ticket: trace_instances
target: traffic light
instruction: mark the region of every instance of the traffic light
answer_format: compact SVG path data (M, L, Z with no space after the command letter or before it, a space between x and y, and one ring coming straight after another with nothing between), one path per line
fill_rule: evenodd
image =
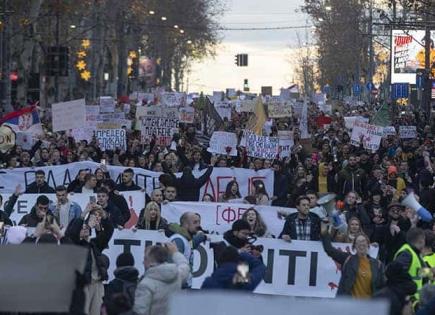
M248 79L244 79L243 91L245 92L249 92L250 88L249 90L249 86Z
M235 57L235 64L240 67L248 66L248 54L237 54Z

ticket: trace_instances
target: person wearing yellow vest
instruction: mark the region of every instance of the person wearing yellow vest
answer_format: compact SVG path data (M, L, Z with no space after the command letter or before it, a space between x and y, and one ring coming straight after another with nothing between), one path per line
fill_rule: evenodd
M421 269L425 267L425 264L421 256L421 252L425 246L425 233L422 229L418 228L412 228L407 232L406 243L395 253L394 261L402 265L403 269L407 271L415 283L417 287L417 292L413 298L416 303L419 298L419 291L423 286L423 279L420 273Z
M425 230L425 246L422 252L423 258L427 266L427 267L431 268L432 272L432 275L435 275L435 254L433 250L435 247L435 235L433 231L429 230ZM435 277L432 277L432 284L435 284Z

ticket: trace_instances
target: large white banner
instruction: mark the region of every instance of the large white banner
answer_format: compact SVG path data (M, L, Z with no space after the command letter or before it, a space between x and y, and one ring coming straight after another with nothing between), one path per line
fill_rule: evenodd
M355 146L359 146L362 141L362 143L364 148L373 152L377 151L379 149L380 143L384 133L384 128L379 126L372 125L362 122L358 120L355 120L351 136L351 144Z
M131 217L125 226L129 228L136 225L140 212L145 206L145 193L138 191L127 191L120 193L126 200L130 210ZM36 204L36 200L40 194L22 194L18 199L14 207L14 210L11 215L10 219L16 224L18 224L23 216L29 213L34 205ZM90 197L95 194L69 193L69 200L75 202L80 205L83 212L90 201ZM2 194L4 204L0 209L4 210L5 202L6 204L12 194ZM50 201L56 204L57 200L55 194L43 194L48 197Z
M47 183L52 187L60 185L69 185L76 177L81 169L85 169L93 172L100 167L99 163L85 161L56 166L52 166L32 168L0 169L0 193L13 193L17 185L20 184L24 187L35 181L35 172L40 169L45 171ZM209 179L201 189L200 201L205 193L209 193L217 200L218 196L225 192L226 186L231 180L236 179L239 184L239 188L243 197L249 195L251 191L251 185L254 180L262 180L269 195L273 196L274 173L272 169L255 171L254 170L239 168L214 168L212 173ZM151 194L152 191L160 186L158 178L161 173L151 171L138 168L131 168L135 171L134 180L136 184L145 189L146 193ZM108 165L107 167L111 178L118 183L121 181L121 174L126 167ZM194 172L195 177L198 177L206 171L204 170L200 172ZM176 174L178 177L182 174Z
M267 227L267 234L268 234L278 237L282 230L284 225L284 220L278 218L278 212L282 211L289 214L298 211L294 208L288 208L269 206L264 206L239 203L221 203L199 202L172 202L162 206L162 216L170 222L178 222L182 214L186 212L193 212L201 214L201 226L206 230L213 234L222 234L231 229L232 223L237 220L242 218L243 213L250 208L253 208L257 210L261 216Z
M52 126L53 132L62 131L77 128L81 128L85 127L86 121L86 106L85 99L79 99L77 100L52 104Z
M331 298L335 297L341 273L335 262L326 255L320 242L310 241L293 241L289 243L279 239L267 238L260 238L254 244L264 246L263 261L267 268L265 276L263 280L254 292L264 294ZM108 248L104 253L110 258L109 277L113 278L113 272L115 265L116 257L123 252L131 252L135 259L135 266L142 275L144 271L143 262L145 247L169 241L161 232L139 230L135 232L127 230L120 231L115 230ZM213 252L210 246L210 242L206 242L193 251L194 255L192 272L193 276L192 288L196 289L200 288L205 278L213 273ZM351 244L333 243L335 247L351 252ZM376 257L378 249L372 247L370 253L371 257ZM212 236L212 242L218 242L222 240L219 236Z

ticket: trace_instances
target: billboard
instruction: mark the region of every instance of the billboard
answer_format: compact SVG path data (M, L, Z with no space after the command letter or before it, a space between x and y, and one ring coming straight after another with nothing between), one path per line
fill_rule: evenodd
M416 84L416 75L417 69L425 68L425 30L392 30L392 52L391 83L403 83ZM435 51L433 41L435 38L435 31L431 31L431 65L435 65Z

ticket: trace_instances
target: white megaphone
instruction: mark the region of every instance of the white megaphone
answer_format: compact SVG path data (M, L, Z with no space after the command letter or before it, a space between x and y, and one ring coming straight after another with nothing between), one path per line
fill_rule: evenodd
M418 215L423 221L428 222L432 221L433 217L431 213L418 202L415 197L414 193L411 193L407 195L407 197L402 200L401 205L412 209L415 210Z

